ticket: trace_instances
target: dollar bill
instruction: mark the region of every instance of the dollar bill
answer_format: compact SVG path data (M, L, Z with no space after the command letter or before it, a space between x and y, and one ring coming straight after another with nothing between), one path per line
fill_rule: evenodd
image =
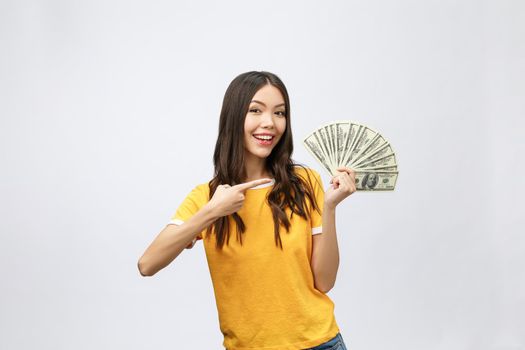
M347 143L350 129L350 123L337 121L335 122L336 132L336 150L337 158L336 162L337 166L341 165L343 153L345 148L345 143Z
M397 164L396 166L382 167L365 167L354 169L356 171L367 172L374 171L378 172L383 171L397 171Z
M376 134L364 144L360 151L352 157L352 162L355 163L359 162L361 157L371 154L383 145L387 143L387 142L383 136L376 132Z
M394 190L397 180L398 172L372 172L374 171L366 172L362 172L358 171L355 175L356 190L363 191L383 191Z
M362 131L359 137L350 153L346 166L351 167L354 162L355 162L356 158L357 155L360 154L365 145L371 142L371 141L377 133L373 130L365 126L364 126Z
M353 122L350 127L351 127L352 132L353 136L349 147L344 152L343 160L341 164L341 165L346 166L348 165L352 152L361 136L361 135L365 128L365 126Z
M378 159L382 158L386 155L394 152L389 142L387 142L369 154L360 158L359 160L352 164L351 165L350 167L357 168L361 166L363 164L372 162Z
M379 167L384 166L384 167L397 165L397 163L394 152L392 153L379 158L377 158L373 160L369 161L365 161L360 163L359 167Z
M315 132L315 135L317 135L319 141L318 141L320 146L322 146L324 150L326 155L329 159L332 166L333 167L335 167L335 163L333 153L330 148L329 136L328 134L325 126L322 127Z
M319 144L318 139L313 135L311 135L302 141L306 147L305 147L323 166L330 174L334 173L333 167L330 161L324 152L321 145Z
M388 190L394 190L399 172L395 153L390 142L377 131L370 127L353 121L337 120L322 125L303 139L303 144L314 158L334 177L337 173L337 169L342 166L354 169L357 189L361 191Z
M327 124L328 129L330 146L333 156L334 164L337 165L339 164L338 160L337 145L337 140L336 125L332 123L328 125Z
M341 144L341 148L338 149L338 153L340 153L338 166L341 166L345 164L346 151L349 150L356 135L357 129L351 122L340 122L338 124L343 131L343 141Z
M329 150L328 150L326 141L323 140L324 138L319 130L317 130L311 135L314 137L317 144L322 151L325 157L326 161L330 166L331 169L334 169L334 165L331 159Z

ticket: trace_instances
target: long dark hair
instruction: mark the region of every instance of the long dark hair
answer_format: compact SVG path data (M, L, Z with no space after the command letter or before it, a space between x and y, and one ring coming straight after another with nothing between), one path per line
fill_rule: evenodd
M220 115L219 128L213 159L215 169L213 179L209 181L209 199L211 199L217 187L222 184L236 185L243 182L246 177L246 171L244 165L244 124L250 101L258 90L268 83L279 89L285 100L286 125L285 132L266 160L266 167L268 171L275 179L275 183L267 198L268 203L272 212L276 245L283 249L279 229L282 224L289 233L290 222L285 212L287 206L292 212L290 218L295 214L309 220L309 210L305 199L310 201L310 207L321 213L315 199L310 171L305 171L307 179L293 171L295 166L306 168L302 164L296 163L290 158L293 151L293 142L290 121L290 108L289 97L285 86L279 77L269 72L263 71L251 71L239 75L230 84L226 90ZM236 224L237 240L242 244L242 236L246 228L242 219L236 212L218 219L206 229L208 238L213 228L216 235L216 248L222 249L224 243L228 244L230 236L230 226L229 215L233 218Z

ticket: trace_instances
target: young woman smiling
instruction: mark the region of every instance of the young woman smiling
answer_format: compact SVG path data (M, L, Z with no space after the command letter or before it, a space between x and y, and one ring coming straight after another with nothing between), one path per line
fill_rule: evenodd
M339 261L335 215L336 205L356 191L353 170L341 167L325 192L320 176L315 170L294 162L291 158L293 150L289 97L285 86L279 77L269 72L250 71L239 75L230 84L225 93L219 123L219 130L213 158L215 170L213 178L208 182L197 184L181 203L167 225L150 244L138 262L139 271L144 276L152 276L170 263L186 248L192 248L198 239L203 241L215 295L221 332L224 336L223 346L228 350L254 349L317 349L347 349L334 316L334 303L326 294L335 284Z

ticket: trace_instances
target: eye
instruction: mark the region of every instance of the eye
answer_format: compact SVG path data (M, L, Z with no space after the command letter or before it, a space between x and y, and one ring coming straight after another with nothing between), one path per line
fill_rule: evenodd
M249 112L254 113L256 113L258 110L259 112L261 111L257 108L253 108L249 110Z
M279 111L275 113L279 114L279 112L281 116L286 117L286 112L284 111Z

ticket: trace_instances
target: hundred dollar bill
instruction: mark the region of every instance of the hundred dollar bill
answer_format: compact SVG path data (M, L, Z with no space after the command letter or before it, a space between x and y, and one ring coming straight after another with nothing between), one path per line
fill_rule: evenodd
M362 191L381 191L394 190L395 186L397 180L398 172L361 172L359 171L355 173L356 189Z
M324 136L322 136L320 131L316 130L311 134L314 139L315 137L315 140L320 149L324 155L325 158L331 169L334 169L334 165L331 159L329 151L327 147L326 141L323 141Z
M369 163L384 157L389 154L394 153L394 152L390 144L390 143L387 142L369 154L360 158L360 159L348 166L348 167L353 168L358 168L362 164Z
M352 157L352 161L354 164L358 162L361 158L369 154L371 154L376 150L387 142L383 136L376 132L376 134L364 145L363 146L359 152Z
M351 129L352 139L350 144L348 148L344 150L344 154L343 159L341 165L346 166L348 165L352 152L361 136L362 133L366 127L357 123L353 122L350 127Z
M354 139L358 128L352 126L356 125L349 122L342 121L337 123L339 130L342 130L342 141L340 145L337 150L339 154L339 160L337 166L341 166L344 165L344 161L347 150L349 150Z
M393 190L397 181L398 169L396 156L389 142L375 130L365 125L351 121L337 120L320 126L303 140L304 146L321 165L334 177L338 172L337 168L343 166L354 169L356 176L356 188L362 191Z
M395 166L381 167L362 167L354 169L354 171L358 172L380 172L389 171L387 172L394 171L398 171L397 166L396 164Z
M377 133L377 132L365 126L364 127L359 137L349 155L346 165L350 167L354 162L356 155L360 154L361 151L363 147L371 141Z
M336 155L337 153L336 165L339 166L341 165L342 157L344 152L345 146L345 141L346 141L349 134L350 127L350 123L342 121L337 121L335 122L336 132Z
M330 148L333 155L333 160L335 165L337 166L338 164L337 142L336 124L331 123L327 125L329 134Z
M330 146L329 137L326 126L323 126L314 132L315 135L317 135L319 141L318 141L320 145L323 149L327 157L328 157L333 168L335 168L335 164L333 152L331 151Z
M374 159L374 160L369 161L361 162L358 167L370 167L391 166L395 166L398 164L397 163L394 152L383 157Z
M323 151L321 146L314 135L310 135L302 141L306 149L318 160L320 164L324 166L327 171L331 174L333 174L334 170L332 165L330 161L326 156L326 155Z

